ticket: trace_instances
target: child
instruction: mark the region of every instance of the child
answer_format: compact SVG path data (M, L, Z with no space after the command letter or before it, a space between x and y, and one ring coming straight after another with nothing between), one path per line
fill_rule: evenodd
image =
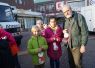
M32 61L34 65L34 68L44 68L45 58L45 53L47 50L48 46L46 41L44 37L40 36L38 31L39 31L38 27L37 26L33 26L31 30L32 34L32 36L28 42L28 50L29 52L32 56Z
M61 45L60 45L62 41L63 36L62 29L62 28L57 25L57 22L55 17L50 17L49 21L49 25L45 31L45 36L44 36L46 39L48 44L48 48L47 53L50 60L50 68L60 68L60 57L62 56L62 52Z

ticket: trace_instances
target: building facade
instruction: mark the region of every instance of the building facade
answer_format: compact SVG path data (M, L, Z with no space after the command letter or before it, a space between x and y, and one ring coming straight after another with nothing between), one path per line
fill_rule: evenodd
M46 1L44 0L44 2L41 2L37 3L39 2L35 3L34 1L35 5L35 9L33 10L38 11L44 13L47 15L49 14L50 15L55 15L55 13L60 13L60 11L57 11L56 8L56 3L58 2L62 2L64 6L64 4L70 4L73 10L77 11L81 11L80 10L81 7L85 6L85 0L56 0Z
M21 9L30 10L28 9L34 10L34 1L32 0L0 0L0 2L2 2L10 4L11 6L15 6L16 8Z
M21 14L16 15L18 16L18 20L21 24L23 28L31 28L32 25L35 24L36 21L35 21L38 17L34 15L34 16L30 14L29 15L30 11L34 11L42 13L42 16L45 23L49 22L48 21L48 18L51 16L63 17L63 13L62 12L57 10L56 8L56 4L59 2L61 2L63 4L70 4L73 10L76 11L80 12L81 7L85 6L86 1L88 4L88 0L0 0L0 2L4 2L10 4L12 6L17 8L17 10L18 8ZM27 12L29 13L26 13Z

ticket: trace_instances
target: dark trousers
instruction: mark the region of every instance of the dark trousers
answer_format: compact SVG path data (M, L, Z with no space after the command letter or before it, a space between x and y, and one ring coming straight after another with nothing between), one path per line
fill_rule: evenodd
M15 68L14 63L14 58L11 53L9 43L7 40L8 39L3 39L1 40L0 38L0 68Z
M6 54L0 55L0 68L15 68L13 58L11 55L6 52Z
M19 61L18 60L18 56L17 53L14 57L15 67L17 68L21 68L20 65Z
M38 65L34 65L34 68L44 68L44 65L46 64L42 64Z
M59 59L58 60L54 60L50 59L50 68L59 68L60 64Z
M69 60L70 68L82 68L82 62L81 64L82 56L80 52L80 48L79 47L73 48L69 48L68 46L68 56Z

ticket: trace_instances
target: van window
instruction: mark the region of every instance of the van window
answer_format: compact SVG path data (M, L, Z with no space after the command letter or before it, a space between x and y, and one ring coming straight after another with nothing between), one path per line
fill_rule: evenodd
M6 6L0 5L0 22L10 22L14 20L13 17L11 9L9 6Z

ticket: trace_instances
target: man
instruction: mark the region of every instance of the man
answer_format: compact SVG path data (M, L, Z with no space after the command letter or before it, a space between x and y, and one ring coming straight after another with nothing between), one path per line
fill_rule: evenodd
M44 23L43 22L41 19L39 19L36 21L36 25L39 29L40 35L44 36L45 35L44 32L45 30L43 26Z
M65 23L63 32L68 32L69 36L68 41L67 39L67 43L66 41L64 42L68 44L68 52L69 56L68 54L70 66L72 68L82 68L81 62L81 58L82 54L86 51L85 48L86 42L87 44L88 34L88 28L84 17L80 14L74 11L72 11L71 7L69 5L66 5L62 6L62 11L65 17ZM75 65L72 64L72 62L73 60Z
M39 29L41 32L43 29L43 21L40 19L39 18L36 22L36 25Z

